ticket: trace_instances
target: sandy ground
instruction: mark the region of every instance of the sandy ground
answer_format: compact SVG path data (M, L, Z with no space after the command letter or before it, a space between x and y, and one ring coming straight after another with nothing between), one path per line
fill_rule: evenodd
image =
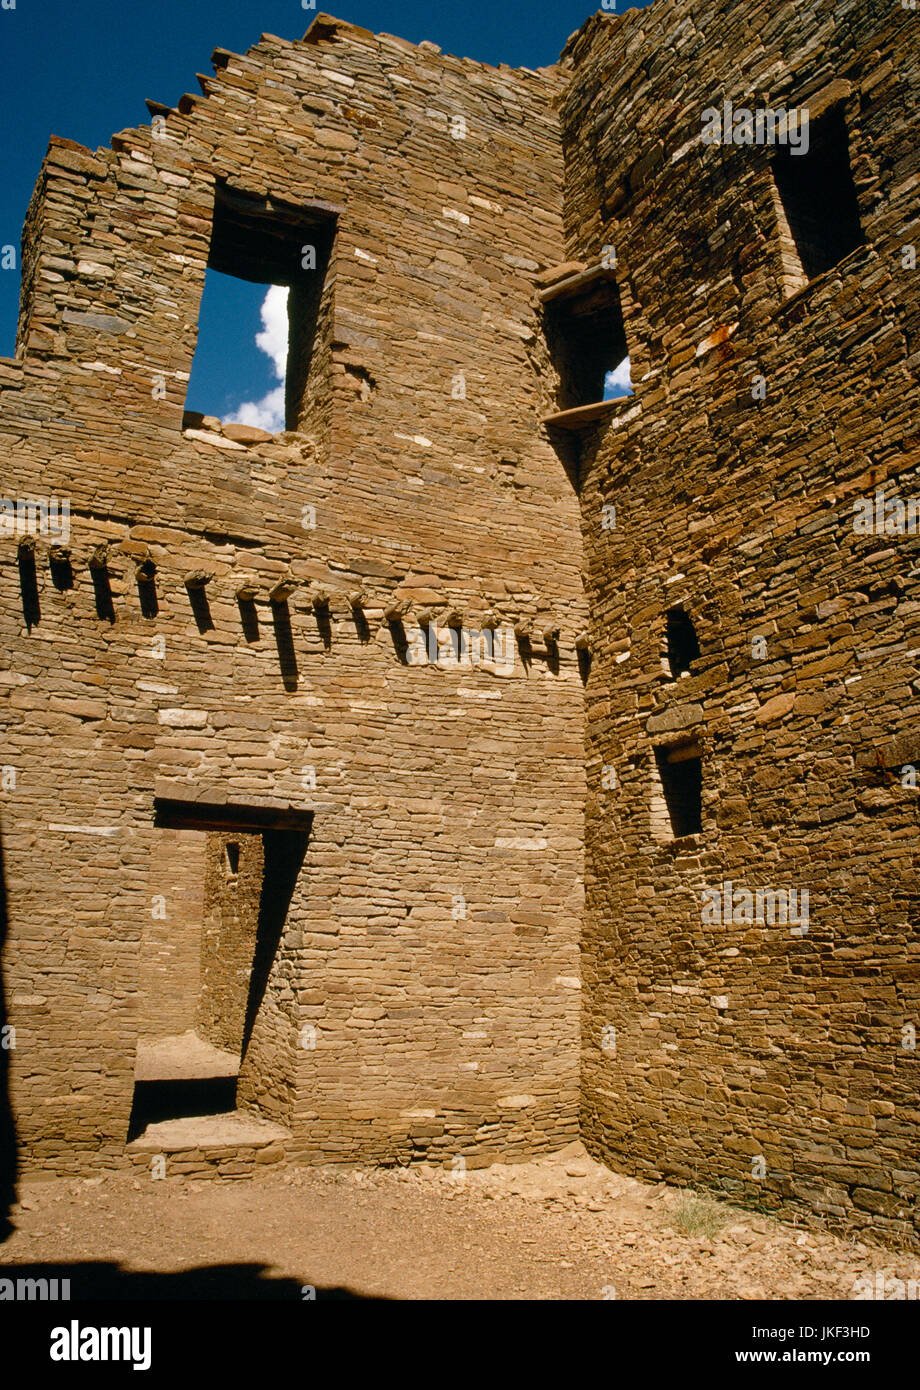
M15 1231L0 1250L0 1277L37 1273L71 1279L71 1298L282 1298L363 1296L396 1299L854 1299L861 1276L920 1280L920 1258L805 1230L721 1205L714 1216L721 1228L706 1235L680 1229L688 1194L627 1179L595 1163L577 1143L544 1160L456 1174L422 1164L409 1170L288 1169L237 1182L140 1179L129 1173L76 1180L24 1181L13 1217Z

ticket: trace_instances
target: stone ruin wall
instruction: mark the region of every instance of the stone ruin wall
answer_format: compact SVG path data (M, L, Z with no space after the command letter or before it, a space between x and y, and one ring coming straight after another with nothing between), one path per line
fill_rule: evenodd
M586 908L582 939L582 1134L595 1153L628 1172L715 1187L734 1199L821 1215L916 1239L917 1053L901 1044L917 1018L916 799L899 768L920 758L911 719L916 647L910 539L854 535L852 501L877 489L916 493L917 291L899 253L916 235L916 19L892 4L755 7L742 24L722 1L656 4L650 10L588 20L554 71L491 70L320 17L303 45L267 37L244 58L216 51L216 76L162 117L168 139L130 130L96 154L53 140L28 222L19 359L0 364L0 431L11 489L72 497L76 588L62 595L42 581L42 620L25 635L15 544L4 542L0 575L16 796L3 822L12 925L5 980L21 1042L14 1060L14 1106L28 1160L55 1168L121 1160L144 975L138 956L159 844L153 795L284 805L314 815L307 855L251 1041L244 1100L294 1129L296 1157L369 1160L529 1150L568 1138L576 1126L583 696L572 644L585 625L576 503L563 463L578 483L592 658L586 694ZM296 432L261 441L181 418L218 180L337 220ZM725 98L844 111L865 245L804 286L764 149L701 146L701 109ZM553 452L538 423L560 403L534 294L546 268L570 259L592 266L611 243L635 390L580 447ZM478 624L490 609L534 634L560 627L560 670L538 657L510 678L399 664L384 616L393 603ZM809 889L809 931L701 922L701 892L724 883ZM701 750L703 832L672 840L654 754L691 739ZM679 681L663 670L665 610L678 603L693 617L701 654ZM107 540L116 623L95 617L87 560ZM272 638L268 588L289 576L302 584L288 602L294 651ZM134 566L154 562L161 608L155 624L140 616ZM199 633L182 578L201 570L214 627ZM51 804L113 835L50 833ZM240 585L257 592L258 642L241 634ZM361 641L347 595L362 587L371 640ZM313 601L319 586L333 597L326 631ZM167 400L150 400L152 373L165 375ZM318 1028L314 1052L297 1046L304 1024ZM151 632L167 637L167 659L152 659ZM449 395L457 371L466 376L466 400ZM616 530L598 520L615 502Z
M588 1146L616 1167L648 1179L707 1184L733 1199L825 1215L916 1241L920 1221L919 1064L904 1026L920 1024L916 791L902 785L901 767L920 758L916 719L920 611L912 575L920 539L853 533L854 497L920 495L917 378L920 343L917 272L903 267L902 246L919 241L917 125L920 37L915 18L894 5L754 6L739 24L735 6L668 4L587 25L563 59L574 76L563 100L569 256L591 263L612 242L636 392L584 447L580 494L594 662L587 692L587 905L583 947L583 1133ZM737 106L843 107L865 245L792 296L768 147L701 145L701 111L730 97ZM779 924L702 924L703 888L733 885L808 888L811 923L800 936ZM662 821L654 748L693 738L702 746L703 833L675 841ZM681 603L695 623L701 655L677 681L662 671L666 610ZM602 506L616 504L616 529L602 529ZM753 398L756 375L766 379L766 399Z
M261 835L243 834L226 837L213 833L207 835L203 913L199 928L201 975L200 992L195 1018L196 1032L215 1046L240 1055L243 1046L245 1018L258 923L265 859ZM238 857L235 867L228 862L228 846L237 846Z
M139 945L137 1021L139 1039L179 1035L195 1027L201 984L201 954L204 895L205 836L192 830L161 830L156 854L148 868L148 904Z
M216 53L216 74L165 116L165 139L146 128L124 132L96 153L53 139L27 220L22 322L16 360L0 362L0 434L7 495L70 498L73 588L54 587L47 537L37 538L34 577L41 616L26 630L16 537L0 541L0 642L9 716L4 761L17 769L16 791L1 808L11 929L4 960L6 996L17 1035L10 1089L23 1163L63 1172L122 1162L149 966L140 964L153 895L194 870L192 846L170 862L154 818L154 798L288 808L314 819L309 845L251 1041L272 1116L292 1128L294 1157L339 1161L524 1152L565 1142L577 1127L578 933L581 909L583 695L573 638L584 626L576 497L538 425L551 397L533 293L535 275L562 257L561 160L552 75L492 69L320 19L304 44L267 37L245 56ZM182 418L218 182L337 222L304 429L265 439ZM400 663L384 613L397 605L410 634L420 617L481 627L490 613L534 636L533 660L510 673ZM153 565L158 614L142 616L136 566ZM558 670L546 659L541 633L561 631ZM90 559L112 609L99 617ZM301 585L276 606L268 593L285 580ZM314 1051L298 1045L305 1024L318 1030ZM466 374L466 400L450 396L456 372ZM450 136L452 114L466 119L466 139ZM363 591L360 625L349 601Z

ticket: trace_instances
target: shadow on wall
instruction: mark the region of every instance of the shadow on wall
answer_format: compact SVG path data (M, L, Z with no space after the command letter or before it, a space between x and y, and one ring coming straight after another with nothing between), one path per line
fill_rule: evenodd
M273 627L284 688L289 692L295 692L298 687L298 679L299 675L289 607L287 600L272 601L272 611Z
M16 1200L17 1150L15 1127L9 1092L9 1075L10 1053L8 1048L7 1019L2 963L8 928L7 902L1 831L0 834L0 1243L11 1235L10 1210Z
M297 879L305 857L309 839L308 831L286 830L264 830L263 835L264 866L257 927L242 1043L242 1057L245 1058L254 1025L263 1000L269 976L278 948Z

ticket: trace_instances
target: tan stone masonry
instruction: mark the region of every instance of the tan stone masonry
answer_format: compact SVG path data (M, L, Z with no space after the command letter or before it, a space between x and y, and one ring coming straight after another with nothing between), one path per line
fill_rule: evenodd
M67 531L0 529L0 678L6 705L0 809L10 929L2 967L11 1024L10 1097L22 1164L60 1173L147 1162L152 1143L127 1151L138 1048L194 1030L211 1046L239 1054L240 1156L198 1151L179 1117L187 1171L248 1172L258 1161L483 1163L557 1149L580 1134L595 1156L637 1177L703 1184L736 1199L918 1240L918 1074L917 793L909 778L920 648L916 538L854 531L854 503L867 496L920 496L917 274L903 248L917 244L919 20L896 5L736 9L723 0L658 0L646 10L590 17L551 67L491 68L320 15L299 43L267 35L243 56L218 48L200 90L94 152L53 136L26 219L17 357L0 360L2 497L67 501ZM292 338L284 431L275 435L185 411L206 267L289 285ZM724 102L811 111L815 161L766 145L704 142L703 112ZM808 890L809 923L703 917L704 894ZM619 348L630 355L632 396L600 400ZM510 660L481 660L487 633L507 634Z

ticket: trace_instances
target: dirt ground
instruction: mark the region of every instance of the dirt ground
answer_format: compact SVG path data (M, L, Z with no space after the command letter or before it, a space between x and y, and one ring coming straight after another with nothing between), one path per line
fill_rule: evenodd
M29 1274L71 1279L71 1298L251 1298L360 1297L399 1299L854 1299L861 1276L920 1280L918 1257L808 1231L614 1174L574 1144L546 1159L461 1173L421 1165L401 1170L288 1169L236 1182L140 1179L131 1173L21 1183L14 1233L0 1249L0 1278Z

